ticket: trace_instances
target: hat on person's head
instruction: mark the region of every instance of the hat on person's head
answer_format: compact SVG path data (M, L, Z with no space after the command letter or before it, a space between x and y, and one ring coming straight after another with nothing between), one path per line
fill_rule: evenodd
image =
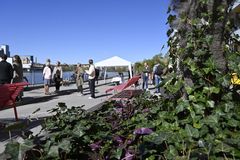
M89 64L93 64L93 60L91 59L89 59Z

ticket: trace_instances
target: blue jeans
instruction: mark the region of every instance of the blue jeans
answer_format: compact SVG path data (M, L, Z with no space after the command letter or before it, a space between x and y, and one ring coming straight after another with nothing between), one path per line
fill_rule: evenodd
M155 75L155 82L156 92L159 93L160 93L160 87L156 87L160 84L161 80L161 77L155 74L154 77Z
M142 89L148 89L148 76L143 76L143 80Z

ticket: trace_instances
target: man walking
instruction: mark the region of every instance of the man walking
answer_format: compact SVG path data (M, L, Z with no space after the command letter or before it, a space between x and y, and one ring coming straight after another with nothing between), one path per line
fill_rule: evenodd
M88 80L89 78L89 85L91 96L88 98L91 99L95 98L95 75L96 77L95 70L95 66L93 65L93 61L91 58L89 61L89 70L86 70L86 72L89 76Z

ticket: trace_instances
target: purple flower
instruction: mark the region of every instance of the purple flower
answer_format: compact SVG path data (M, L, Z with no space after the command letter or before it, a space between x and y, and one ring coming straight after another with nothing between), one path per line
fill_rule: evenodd
M123 141L121 137L119 136L115 136L113 139L120 144L124 142Z
M122 108L117 108L115 109L116 113L121 114L122 114L123 110Z
M114 106L116 107L120 107L121 108L125 106L124 104L120 102L116 102Z
M97 141L99 142L93 143L89 145L90 147L93 151L96 150L101 147L100 145L101 141Z
M125 157L121 160L132 160L134 157L134 155L127 151L125 154Z
M145 113L147 113L151 110L149 108L145 108L145 110L144 108L142 112Z
M134 140L128 139L127 142L127 144L131 144L133 141Z
M152 133L153 132L152 129L148 128L137 128L139 129L135 129L133 133L135 134L142 135L148 135Z

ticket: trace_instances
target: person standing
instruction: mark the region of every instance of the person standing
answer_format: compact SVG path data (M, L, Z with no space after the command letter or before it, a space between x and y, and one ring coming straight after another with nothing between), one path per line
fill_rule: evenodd
M56 88L55 93L57 93L60 89L61 83L62 81L63 73L60 61L57 61L57 63L53 70L52 74L52 78L55 84L55 90Z
M24 82L23 81L23 68L21 58L20 59L19 55L14 55L13 58L13 72L14 70L13 74L13 78L12 83ZM20 100L22 100L23 92L24 91L20 92L19 97L18 95L18 100L22 101Z
M153 70L153 74L155 82L155 86L156 90L155 93L160 93L160 88L159 84L161 83L161 76L163 73L163 66L162 68L161 64L158 63L154 65Z
M44 85L44 89L45 95L50 95L49 89L51 82L51 75L52 75L50 66L50 62L47 62L43 70Z
M0 53L0 84L10 84L13 77L13 68L11 64L6 61L7 59L7 55L6 55L2 53L1 55Z
M142 87L143 91L144 89L148 90L148 83L150 70L148 65L145 61L144 66L144 68L142 73L142 77L143 81Z
M19 55L14 55L13 58L13 71L14 69L13 76L13 80L12 82L14 83L23 82L23 68L21 58L20 59Z
M88 74L89 84L89 85L91 96L88 98L91 99L95 98L95 66L93 65L93 61L91 58L89 61L89 70L84 71Z
M80 93L79 96L83 96L83 81L84 71L81 64L79 63L78 63L75 71L76 77L76 83L78 92Z

